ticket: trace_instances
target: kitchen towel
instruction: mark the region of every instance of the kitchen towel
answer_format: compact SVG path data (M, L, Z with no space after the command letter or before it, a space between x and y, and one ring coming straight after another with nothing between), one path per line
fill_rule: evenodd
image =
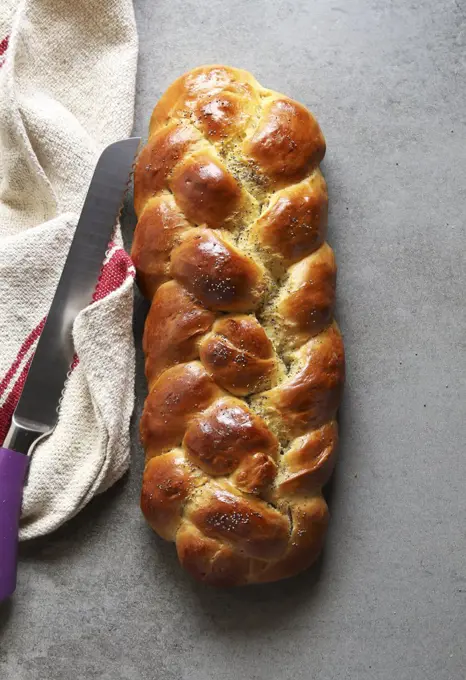
M2 0L0 27L0 444L4 440L54 293L98 156L107 144L130 135L132 129L138 40L131 0ZM73 330L76 355L62 396L57 427L51 436L38 445L32 454L28 483L24 492L20 539L32 538L53 531L84 507L92 497L108 488L126 471L129 461L129 423L133 407L134 353L132 330L132 291L134 272L130 259L123 249L119 227L109 248L92 304L78 315Z

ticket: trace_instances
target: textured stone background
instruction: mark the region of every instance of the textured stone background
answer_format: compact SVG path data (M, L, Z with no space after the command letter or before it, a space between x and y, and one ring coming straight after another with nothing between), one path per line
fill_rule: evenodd
M0 609L0 677L4 680L241 680L460 680L464 677L466 624L466 494L465 273L466 123L465 112L466 6L455 0L209 0L136 0L140 53L135 133L144 135L153 104L173 78L199 63L226 63L251 70L262 83L301 100L315 113L327 138L328 152L324 167L331 198L330 239L339 261L338 318L345 336L348 365L347 389L341 412L342 442L339 465L330 490L332 519L325 553L318 568L286 583L221 593L195 584L178 568L173 547L161 541L146 527L137 505L143 458L134 426L133 467L128 477L53 536L22 547L18 591L14 601ZM145 306L136 296L135 339L140 342ZM140 413L145 390L139 354L136 421ZM130 213L125 220L128 239L134 222Z

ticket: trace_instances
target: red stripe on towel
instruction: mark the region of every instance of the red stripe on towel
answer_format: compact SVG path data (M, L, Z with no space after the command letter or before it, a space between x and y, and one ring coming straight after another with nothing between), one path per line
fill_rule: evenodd
M3 65L4 61L4 56L7 50L9 42L9 36L4 37L0 42L0 67Z
M134 267L131 258L122 248L117 248L107 263L103 266L101 274L99 278L93 298L94 302L102 299L112 292L120 288L129 275L134 278Z
M41 321L26 338L21 347L13 363L8 371L0 382L0 397L2 396L15 374L27 353L35 341L37 340L41 333L45 324L46 316Z

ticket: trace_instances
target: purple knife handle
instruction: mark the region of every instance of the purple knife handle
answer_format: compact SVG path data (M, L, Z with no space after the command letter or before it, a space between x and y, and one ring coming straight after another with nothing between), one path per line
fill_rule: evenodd
M17 556L19 525L23 488L29 460L27 455L5 448L0 448L0 602L12 594L16 587Z

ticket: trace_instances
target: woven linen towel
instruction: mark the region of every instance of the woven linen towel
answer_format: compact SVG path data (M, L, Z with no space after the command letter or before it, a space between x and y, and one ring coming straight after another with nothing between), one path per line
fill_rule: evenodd
M107 144L131 135L137 54L137 36L131 0L14 0L2 0L0 27L0 444L4 440L58 281L98 156ZM73 330L76 357L63 394L55 433L38 445L32 457L28 483L24 493L20 538L25 539L48 533L77 513L94 495L107 489L126 471L129 461L129 423L133 406L134 352L132 333L132 290L134 270L122 246L119 227L107 254L93 303L78 315Z

